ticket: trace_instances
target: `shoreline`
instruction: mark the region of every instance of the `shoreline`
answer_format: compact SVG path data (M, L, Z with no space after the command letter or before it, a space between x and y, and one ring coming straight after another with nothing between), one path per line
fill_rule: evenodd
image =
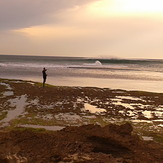
M111 79L99 78L94 78L84 77L77 79L79 78L67 77L48 77L46 83L53 86L73 87L85 87L107 89L117 90L117 89L121 90L132 91L138 91L154 93L163 93L163 90L162 81L155 81L137 80L121 79L117 79L109 78ZM42 81L42 75L41 77L31 78L31 80L28 80L28 78L23 78L22 80L22 77L17 79L11 78L0 78L0 79L24 81L29 81L37 83L41 83ZM128 83L130 84L127 84Z

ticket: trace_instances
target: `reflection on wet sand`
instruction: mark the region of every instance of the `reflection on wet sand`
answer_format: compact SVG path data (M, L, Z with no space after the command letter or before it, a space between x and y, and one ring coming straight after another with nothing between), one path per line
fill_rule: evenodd
M82 111L89 111L91 113L100 114L106 112L106 109L98 108L95 106L91 105L87 103L85 103L84 105L84 109L83 107Z

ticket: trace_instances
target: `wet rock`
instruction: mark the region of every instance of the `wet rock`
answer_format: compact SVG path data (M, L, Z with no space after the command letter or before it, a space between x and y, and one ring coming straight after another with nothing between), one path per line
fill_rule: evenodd
M68 127L60 131L54 132L44 132L40 133L38 132L34 132L30 129L21 131L19 130L7 132L0 132L0 140L1 144L0 149L0 159L5 162L7 158L13 159L17 158L19 160L28 160L29 163L37 162L48 163L62 162L69 163L67 162L82 163L110 163L108 162L115 163L144 163L155 162L160 163L163 158L162 154L162 146L153 142L149 145L132 134L132 127L129 123L125 123L127 124L119 125L111 124L107 126L103 127L96 125L88 125L77 127ZM14 153L9 157L8 153Z
M119 126L119 125L112 124L108 126L107 125L106 128L108 127L108 129L109 131L117 133L121 135L131 135L131 134L133 130L133 128L131 124L130 123L126 123L124 124Z

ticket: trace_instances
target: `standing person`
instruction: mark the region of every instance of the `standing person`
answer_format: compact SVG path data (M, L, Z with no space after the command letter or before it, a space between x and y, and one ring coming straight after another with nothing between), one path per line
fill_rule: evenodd
M45 68L44 67L42 71L43 79L43 86L44 88L47 77L47 72L46 74L47 69Z

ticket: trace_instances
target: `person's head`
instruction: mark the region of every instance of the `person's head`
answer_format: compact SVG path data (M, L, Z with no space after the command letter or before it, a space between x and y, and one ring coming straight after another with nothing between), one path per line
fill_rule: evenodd
M48 70L44 67L43 70L46 71Z

